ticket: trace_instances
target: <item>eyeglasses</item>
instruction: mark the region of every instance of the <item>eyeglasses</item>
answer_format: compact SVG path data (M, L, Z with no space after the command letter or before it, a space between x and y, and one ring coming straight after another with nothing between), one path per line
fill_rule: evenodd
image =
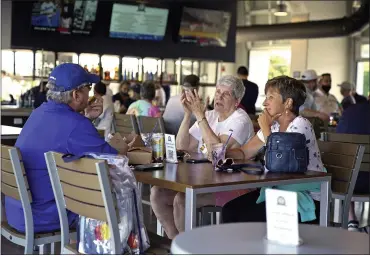
M232 93L229 91L220 92L222 91L218 89L217 91L216 89L216 96L219 96L223 98L230 98L232 97Z

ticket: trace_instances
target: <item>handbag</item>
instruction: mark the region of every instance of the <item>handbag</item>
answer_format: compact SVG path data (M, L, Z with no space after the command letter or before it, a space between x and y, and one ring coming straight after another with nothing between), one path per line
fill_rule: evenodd
M265 155L266 167L271 172L287 172L291 173L296 172L306 172L307 170L309 159L309 151L307 147L307 143L305 135L300 133L276 132L268 136Z

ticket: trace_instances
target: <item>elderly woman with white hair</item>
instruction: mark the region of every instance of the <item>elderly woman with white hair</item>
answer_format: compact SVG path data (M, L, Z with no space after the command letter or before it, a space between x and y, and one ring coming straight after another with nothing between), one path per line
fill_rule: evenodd
M203 103L196 90L185 90L181 96L181 101L184 107L185 115L180 127L176 140L177 148L183 150L190 152L206 153L211 151L211 145L217 143L225 143L230 135L230 129L232 129L232 135L227 145L227 148L237 148L246 143L254 134L253 125L247 113L243 110L237 108L246 91L242 81L238 78L233 76L224 76L217 81L214 102L214 110L210 111L206 111L206 105ZM184 193L179 193L154 186L151 190L151 196L150 198L153 210L164 229L167 235L170 239L174 238L178 233L184 231L185 221L185 197ZM197 196L197 207L208 205L217 205L221 206L227 202L247 192L247 190L238 190L240 191L225 192L213 194L203 194ZM196 118L197 122L190 128L190 123L192 113Z

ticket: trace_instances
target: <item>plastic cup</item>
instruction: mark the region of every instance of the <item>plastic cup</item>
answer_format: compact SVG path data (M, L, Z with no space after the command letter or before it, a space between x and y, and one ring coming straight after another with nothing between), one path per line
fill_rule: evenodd
M220 160L224 161L225 159L225 150L223 150L224 144L222 143L216 143L211 145L212 163L215 168L217 164Z

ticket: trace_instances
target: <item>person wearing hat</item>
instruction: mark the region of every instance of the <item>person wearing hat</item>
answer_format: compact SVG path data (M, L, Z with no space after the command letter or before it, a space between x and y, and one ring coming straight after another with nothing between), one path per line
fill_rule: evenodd
M351 83L346 81L338 85L340 88L340 92L343 97L343 99L341 103L342 108L345 109L349 107L351 105L356 104L356 100L355 99L352 95L352 93L354 89L354 85Z
M329 116L326 114L318 111L315 102L313 94L314 92L317 88L317 81L318 77L315 71L316 70L307 70L302 74L301 78L301 82L302 81L306 88L306 98L304 103L300 108L299 110L301 115L305 117L317 117L325 121L325 120L329 120Z
M185 112L180 99L182 95L177 95L170 98L166 106L163 116L165 127L166 132L170 134L176 135L178 133L181 123L184 118ZM195 90L199 91L200 84L200 80L198 76L192 74L185 77L183 83L182 87L182 91L188 90L192 91ZM192 126L196 120L194 115L191 116L190 125Z
M47 85L48 89L46 102L33 111L21 131L15 145L20 151L33 200L31 206L34 222L34 233L49 232L60 229L59 217L49 176L44 156L44 152L53 151L65 154L81 155L86 152L92 152L118 154L117 150L110 146L98 133L91 121L99 116L103 111L102 101L96 101L90 104L88 102L91 85L100 81L99 76L88 73L79 65L70 63L65 63L54 68L49 77ZM9 197L5 197L5 205L6 215L9 225L20 232L25 232L25 224L21 202ZM78 219L78 215L68 211L68 220L70 225L74 225Z
M134 102L138 100L140 100L140 90L141 92L140 84L139 84L133 83L135 84L131 84L131 87L130 85L128 93L130 98L133 102Z

